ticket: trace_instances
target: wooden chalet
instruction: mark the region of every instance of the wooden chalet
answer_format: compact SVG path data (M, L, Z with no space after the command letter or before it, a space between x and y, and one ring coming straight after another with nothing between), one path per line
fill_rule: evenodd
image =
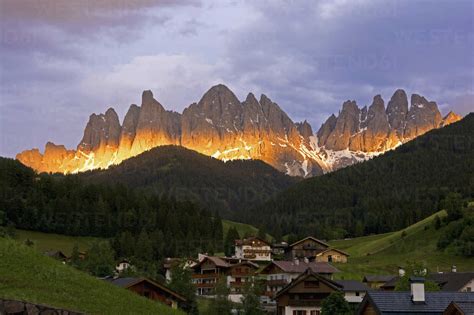
M322 301L334 292L341 291L343 287L336 282L313 272L309 267L307 270L282 289L275 295L277 315L319 315L321 311L321 307Z
M233 258L224 258L212 256L205 256L201 261L192 267L194 272L192 276L196 289L196 295L213 295L216 284L220 281L225 281L230 289L230 299L239 302L240 300L242 288L249 279L254 276L259 267L257 264L249 261L244 261Z
M348 258L349 254L343 251L336 249L333 248L329 248L319 253L315 256L316 261L320 262L339 263L347 263Z
M137 278L130 277L124 278L108 279L111 283L115 285L129 290L152 300L158 301L171 307L175 309L179 307L181 308L185 305L186 301L184 297L163 285L146 278Z
M304 258L313 259L319 254L330 248L329 244L326 243L311 236L305 238L293 243L288 246L287 251L287 257L290 259L302 259Z
M331 280L333 274L340 271L338 269L325 262L309 262L308 260L302 261L296 259L292 261L273 261L259 272L260 275L266 277L264 297L262 299L265 304L273 304L272 297L279 291L289 284L293 280L297 278L302 274L309 269L312 272Z

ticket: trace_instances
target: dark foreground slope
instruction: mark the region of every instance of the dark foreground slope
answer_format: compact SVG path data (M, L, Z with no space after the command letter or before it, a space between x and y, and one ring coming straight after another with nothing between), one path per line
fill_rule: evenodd
M53 259L42 255L33 249L9 239L0 238L0 297L8 299L24 300L33 303L44 304L59 308L82 312L86 314L183 314L182 312L174 310L158 302L152 301L129 291L93 277L70 266L65 265Z
M266 201L273 195L289 187L299 180L283 174L267 164L258 160L243 160L224 162L178 146L162 146L150 150L106 170L89 172L78 175L90 182L97 183L121 183L134 188L142 188L153 193L171 195L181 199L188 199L197 202L211 210L218 210L227 217L236 217L235 212Z
M314 234L324 238L337 238L398 230L416 222L440 209L440 202L450 192L458 192L465 198L472 198L474 194L474 116L472 112L462 120L441 129L433 130L418 138L401 146L395 150L373 159L323 176L305 180L278 195L264 205L247 211L244 218L248 222L265 219L269 232L277 235L281 233Z

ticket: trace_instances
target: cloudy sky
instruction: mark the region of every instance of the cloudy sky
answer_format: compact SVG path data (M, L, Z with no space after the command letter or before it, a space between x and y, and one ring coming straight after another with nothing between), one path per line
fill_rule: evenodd
M382 94L386 102L396 88L403 88L409 93L419 93L438 103L443 114L452 109L462 114L474 110L474 1L466 0L248 0L182 0L0 0L0 155L12 157L21 150L34 147L42 148L48 140L75 149L90 114L103 112L112 105L122 119L131 102L140 104L141 91L152 89L155 96L166 108L180 111L196 100L213 84L224 83L242 100L250 90L256 94L264 93L277 103L296 121L307 119L316 131L330 113L337 113L344 100L353 99L360 105L368 105L375 94Z

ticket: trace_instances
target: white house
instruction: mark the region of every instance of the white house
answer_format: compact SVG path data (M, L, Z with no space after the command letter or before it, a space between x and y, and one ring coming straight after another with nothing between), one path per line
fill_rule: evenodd
M254 261L271 261L271 245L264 240L257 237L252 237L239 240L235 240L235 257L239 259L244 259Z

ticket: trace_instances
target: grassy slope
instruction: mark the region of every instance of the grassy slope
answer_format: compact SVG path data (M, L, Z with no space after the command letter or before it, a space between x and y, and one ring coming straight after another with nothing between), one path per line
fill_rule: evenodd
M16 235L15 239L18 241L23 242L27 239L32 240L34 243L33 248L37 249L41 253L52 250L59 250L66 254L66 255L70 255L75 244L77 244L80 251L87 251L91 246L94 241L100 239L93 237L78 237L49 233L45 233L32 231L20 230L16 230Z
M467 258L453 255L448 250L444 252L437 250L436 244L445 226L436 231L433 226L433 221L437 214L441 217L446 215L445 211L441 211L403 230L395 232L346 240L330 241L331 245L347 252L351 255L347 264L335 264L342 272L336 276L339 278L352 279L362 279L363 275L368 274L396 274L398 266L403 266L410 262L416 261L425 263L430 271L446 271L450 269L451 265L456 265L459 271L472 271L472 266L474 266L474 258ZM403 231L405 231L406 236L402 238Z
M258 228L252 225L237 222L228 220L222 220L223 226L224 238L228 231L232 226L236 228L240 236L240 237L244 237L246 234L256 236L258 233ZM273 239L273 237L269 234L267 234L267 239Z
M0 296L6 298L17 299L84 312L90 314L161 314L165 315L182 314L181 312L175 311L166 306L139 296L129 291L97 279L73 268L62 264L52 259L42 255L35 250L11 240L0 238Z

